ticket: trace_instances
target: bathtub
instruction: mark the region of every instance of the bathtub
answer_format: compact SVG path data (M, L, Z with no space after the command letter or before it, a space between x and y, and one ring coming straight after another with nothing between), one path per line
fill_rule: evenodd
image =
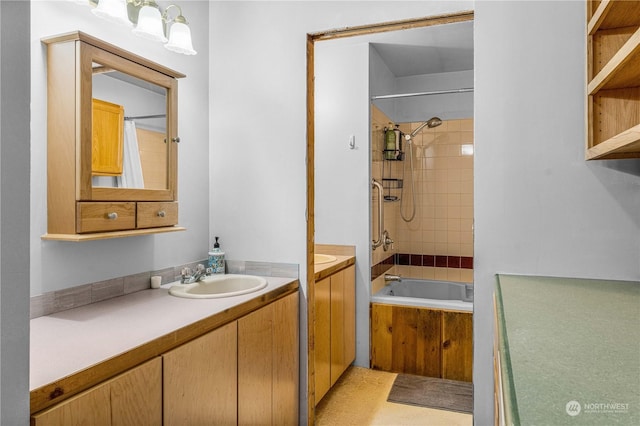
M440 309L473 312L473 285L462 283L443 281L425 280L409 278L403 278L399 281L395 281L383 288L372 296L371 302L376 303L433 308Z

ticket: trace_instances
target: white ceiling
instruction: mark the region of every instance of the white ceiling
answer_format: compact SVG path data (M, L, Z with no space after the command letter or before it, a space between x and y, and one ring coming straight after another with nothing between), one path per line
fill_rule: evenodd
M385 42L373 42L372 45L393 74L397 77L469 70L473 70L473 21L426 27L399 32L403 37L397 41L384 39Z

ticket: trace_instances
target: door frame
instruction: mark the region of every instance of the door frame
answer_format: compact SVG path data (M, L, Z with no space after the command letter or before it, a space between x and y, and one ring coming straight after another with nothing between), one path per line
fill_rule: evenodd
M314 189L315 159L314 155L315 143L315 110L314 51L316 42L379 33L403 30L469 21L474 19L474 10L446 14L366 25L342 28L307 34L307 158L307 227L306 231L307 251L307 358L307 388L308 424L313 426L315 419L315 364L314 333L315 311L314 307L315 297L314 249L315 243L315 194Z

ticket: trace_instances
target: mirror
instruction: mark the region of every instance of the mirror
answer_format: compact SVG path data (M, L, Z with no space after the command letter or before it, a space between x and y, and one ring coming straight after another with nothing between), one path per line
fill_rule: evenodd
M92 187L155 189L168 189L168 170L169 154L167 146L167 88L141 79L104 65L94 60L92 66Z

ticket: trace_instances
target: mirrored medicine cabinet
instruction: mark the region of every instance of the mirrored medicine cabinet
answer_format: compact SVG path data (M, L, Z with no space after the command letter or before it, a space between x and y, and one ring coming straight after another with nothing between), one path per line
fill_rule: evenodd
M47 233L41 237L48 240L81 241L185 230L178 223L177 182L177 150L179 139L177 131L177 79L185 76L180 73L81 32L73 32L41 39L47 50L47 123Z

